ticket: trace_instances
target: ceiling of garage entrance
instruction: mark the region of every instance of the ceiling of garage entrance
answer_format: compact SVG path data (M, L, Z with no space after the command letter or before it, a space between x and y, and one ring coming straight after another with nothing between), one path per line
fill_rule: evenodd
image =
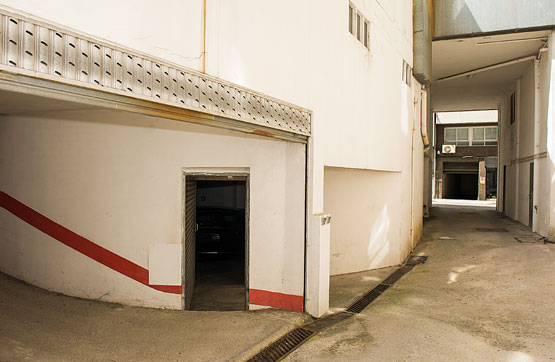
M450 79L449 77L477 69L525 57L537 55L546 42L549 32L545 31L530 32L469 38L463 39L454 39L434 41L432 45L433 49L432 66L433 71L432 96L432 107L435 112L492 109L496 109L501 96L509 92L514 83L533 62L529 60L467 75Z

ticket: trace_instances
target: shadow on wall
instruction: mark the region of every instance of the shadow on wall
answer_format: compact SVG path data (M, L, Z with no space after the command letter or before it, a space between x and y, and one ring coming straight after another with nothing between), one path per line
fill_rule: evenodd
M435 21L436 35L452 35L455 33L462 33L466 34L471 33L477 33L482 32L482 28L480 26L476 17L470 8L467 0L437 0L434 5L434 11L436 15Z
M481 32L482 30L475 18L467 3L465 2L459 1L459 5L462 2L463 4L458 10L457 14L453 17L455 20L455 24L465 24L465 26L471 29L471 32Z

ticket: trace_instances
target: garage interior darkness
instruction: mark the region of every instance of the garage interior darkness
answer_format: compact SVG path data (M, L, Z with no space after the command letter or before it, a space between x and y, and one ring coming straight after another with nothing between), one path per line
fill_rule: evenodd
M443 179L444 187L444 199L459 199L478 200L478 172L473 173L467 172L469 173L444 173Z
M246 294L247 289L246 280L246 181L200 180L196 180L196 222L195 245L195 273L194 290L191 301L190 310L231 311L246 310L247 301Z

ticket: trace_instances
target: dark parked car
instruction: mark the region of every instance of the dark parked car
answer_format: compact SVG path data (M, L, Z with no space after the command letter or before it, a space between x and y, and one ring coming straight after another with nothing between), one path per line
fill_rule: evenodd
M198 208L197 212L196 253L201 255L220 254L243 255L245 251L245 212L242 210L215 208Z

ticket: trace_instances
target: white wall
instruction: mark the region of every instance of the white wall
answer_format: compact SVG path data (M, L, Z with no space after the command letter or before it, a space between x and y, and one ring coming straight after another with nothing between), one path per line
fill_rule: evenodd
M202 36L202 0L160 0L155 2L148 0L106 0L84 1L62 0L0 0L0 5L8 6L16 9L74 29L78 31L114 42L172 62L198 70L201 68Z
M550 99L553 84L551 70L553 58L553 52L551 45L549 52L543 52L541 58L537 64L531 62L520 79L515 82L514 88L516 92L516 122L511 125L509 118L509 93L505 96L499 106L500 114L500 133L499 186L501 192L503 185L503 167L507 166L507 172L505 202L505 214L525 225L529 225L530 162L534 162L534 198L533 203L534 209L532 230L543 236L549 236L550 212L553 207L550 198L552 178L550 174L553 161L548 151L549 130L553 128L553 114L551 110L552 104ZM499 204L499 209L503 210L502 197ZM551 36L549 44L553 44Z
M417 154L422 148L418 130L413 131L413 92L402 80L403 60L412 66L412 0L353 0L354 4L371 23L370 51L348 31L348 1L288 0L278 1L226 0L208 0L206 12L206 69L207 73L313 110L312 154L310 159L308 212L313 215L324 211L324 167L336 167L399 173L400 202L398 248L408 251L421 230L420 211L411 214L411 208L420 210L422 201L412 196L418 181L416 176L423 172L422 158ZM47 4L34 0L0 0L7 4L32 13L200 70L200 54L202 34L202 0L182 2L169 0L158 2L124 0L115 5L105 0L93 4L81 5L62 0ZM288 182L291 175L272 170L269 175ZM282 267L272 271L260 269L260 278L281 273ZM299 276L290 274L288 268L284 268L284 284ZM302 264L300 254L288 262ZM291 230L286 228L279 233L287 239ZM369 228L362 226L361 232L368 232ZM140 17L127 16L142 12ZM106 8L113 9L107 14L103 13Z
M353 2L372 24L370 52L348 31L348 1L327 1L324 7L319 0L290 0L275 2L255 2L243 0L209 1L207 22L209 44L207 60L207 71L212 74L314 110L313 126L314 144L314 213L323 211L323 166L332 166L395 171L400 171L408 154L400 156L398 146L410 144L410 125L407 118L402 115L407 96L403 95L402 68L403 59L412 64L412 2L408 0L398 1L393 4L371 0Z
M331 249L330 274L334 275L361 271L399 264L406 254L410 246L400 240L400 228L402 216L400 185L401 178L399 172L385 172L370 170L360 170L330 167L325 167L325 210L332 215L331 234Z
M371 23L370 51L348 31L348 1L287 0L275 2L236 0L216 0L208 2L207 33L207 72L214 75L313 110L312 157L309 184L308 214L315 214L331 212L324 206L325 184L324 168L331 167L399 173L399 198L391 195L391 199L399 200L399 234L393 239L387 263L400 264L411 248L411 183L416 175L423 173L422 158L416 155L411 174L411 151L413 103L413 92L402 80L403 60L412 65L412 1L354 0L354 4ZM320 233L311 234L308 249L308 263L329 263L330 255L320 255L325 250L311 247ZM324 300L328 291L326 287L312 288L309 284L307 299L310 314L323 309L316 306L311 310L313 301ZM421 199L415 199L413 218L413 237L418 239L421 226ZM357 225L359 235L370 235L371 229L368 223ZM344 216L332 214L331 231L333 244L334 229ZM420 138L413 148L422 150ZM359 199L356 208L365 207ZM326 270L323 265L313 270ZM373 267L371 263L365 263L366 268Z
M518 120L517 124L518 130L518 158L519 162L518 173L519 180L518 185L518 203L517 220L525 225L529 225L529 219L530 163L534 161L523 161L534 156L534 144L535 90L534 79L535 75L533 62L529 62L531 63L520 80L520 88Z
M547 230L546 235L551 241L555 240L555 108L555 31L552 31L549 38L548 45L548 51L545 55L545 60L546 64L542 67L542 82L541 97L542 101L541 106L541 120L545 119L546 139L545 143L546 149L546 169L544 173L548 181L546 182L545 193L542 198L547 204L545 207L546 211L546 226Z
M295 295L303 295L304 205L304 145L208 127L114 111L68 112L54 112L38 115L0 117L0 189L51 219L107 249L148 269L149 246L153 244L180 244L182 239L182 168L232 168L250 171L250 249L249 288ZM0 270L37 286L75 296L132 304L176 308L181 307L181 296L155 291L115 272L69 248L23 222L7 211L0 208Z

